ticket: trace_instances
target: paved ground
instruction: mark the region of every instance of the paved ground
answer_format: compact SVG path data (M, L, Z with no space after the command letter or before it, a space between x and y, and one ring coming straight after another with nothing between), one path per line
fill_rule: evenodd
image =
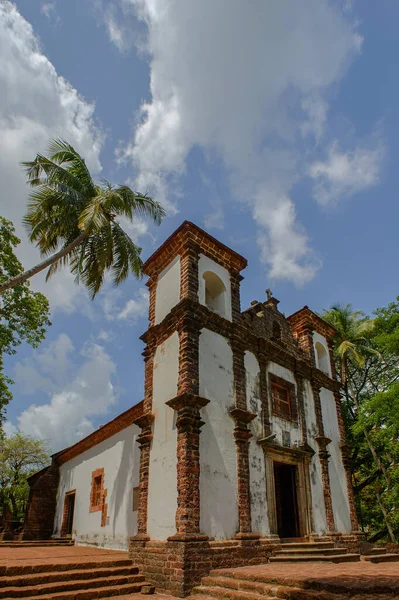
M278 564L274 563L258 566L218 570L217 572L226 576L235 573L241 578L257 581L272 582L304 588L310 587L328 590L332 592L344 592L367 589L368 593L379 593L379 590L389 590L399 593L399 562L374 564L368 562L360 561L361 562L336 564L328 563Z
M51 547L39 546L41 547L13 548L8 547L0 548L0 566L10 566L46 564L75 563L81 561L89 562L93 561L100 562L106 560L128 559L128 553L123 551L110 550L81 546Z

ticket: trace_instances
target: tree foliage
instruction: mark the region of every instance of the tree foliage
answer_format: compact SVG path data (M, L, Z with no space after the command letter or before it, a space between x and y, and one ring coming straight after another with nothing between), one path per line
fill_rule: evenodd
M395 541L399 536L399 298L385 307L376 309L372 319L357 311L353 311L350 305L343 307L335 306L321 316L337 328L335 347L337 366L343 385L343 405L348 439L353 449L353 480L361 526L373 541L386 538Z
M106 272L110 272L115 287L124 281L130 273L139 278L142 273L141 249L122 228L123 221L132 222L138 217L148 217L159 226L165 213L161 205L145 195L133 192L127 185L114 186L105 180L100 184L95 183L84 160L72 146L60 138L51 143L48 157L39 153L33 161L22 163L26 171L28 183L32 188L24 221L30 235L30 241L38 246L45 260L38 265L20 275L0 284L0 293L49 267L47 279L63 266L68 266L78 283L82 282L94 298L103 284Z
M49 302L43 294L31 291L29 282L25 282L7 290L0 297L0 426L4 416L4 408L13 397L9 387L12 381L4 372L4 356L15 354L18 346L24 341L34 347L38 346L45 336L47 328L50 324L49 317ZM23 272L22 264L16 256L14 250L21 241L17 237L12 223L0 216L0 283Z
M9 438L3 437L0 441L0 511L3 512L5 505L9 506L15 519L24 515L29 493L29 486L27 481L28 477L50 463L49 447L45 441L34 439L34 437L18 432Z

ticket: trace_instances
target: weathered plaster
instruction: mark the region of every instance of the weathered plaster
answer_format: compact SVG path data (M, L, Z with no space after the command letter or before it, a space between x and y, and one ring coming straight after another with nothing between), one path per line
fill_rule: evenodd
M232 320L231 301L231 290L230 275L228 270L208 257L202 254L200 254L198 265L199 287L198 291L199 301L202 305L206 305L205 298L205 282L203 276L204 273L208 271L215 273L222 281L226 289L226 310L223 316L230 321Z
M75 510L73 524L73 536L77 544L98 546L117 549L127 549L129 537L137 533L137 512L133 512L133 488L139 485L139 450L136 439L141 430L136 426L132 425L62 465L60 469L60 481L58 491L54 532L58 537L61 532L65 493L71 490L76 490ZM107 491L108 516L105 527L101 527L101 511L89 513L92 472L100 468L104 468L104 487Z
M158 277L156 291L155 318L155 324L159 324L170 311L180 300L180 256L176 256L171 262L160 274Z
M340 442L335 400L332 392L322 387L320 395L325 436L331 439L331 443L326 447L330 455L329 464L329 471L331 490L332 503L336 530L345 533L350 533L351 529L350 515L345 473L341 453L339 446Z
M244 361L246 372L246 388L247 406L249 411L257 415L255 419L248 425L253 437L250 440L249 447L250 483L251 512L252 532L267 536L270 532L267 514L266 485L265 463L264 452L257 442L263 436L263 429L261 417L262 412L260 399L259 380L260 373L257 358L250 352L246 352Z
M310 479L313 515L313 525L314 533L321 535L327 533L327 526L323 490L321 470L318 454L319 448L315 439L318 435L313 395L311 386L309 380L304 380L304 408L307 432L308 443L315 453L310 462Z
M220 540L231 538L237 533L238 525L237 480L237 469L236 448L233 434L234 422L228 412L234 405L233 394L232 350L224 337L203 328L200 337L199 355L200 359L200 395L211 400L202 413L202 418L205 423L200 433L200 525L202 533Z
M179 335L175 331L168 339L157 347L154 359L153 388L153 413L155 417L150 458L148 504L148 535L155 540L164 540L176 532L175 518L177 506L177 432L175 424L175 411L164 403L176 396L177 390L179 359Z

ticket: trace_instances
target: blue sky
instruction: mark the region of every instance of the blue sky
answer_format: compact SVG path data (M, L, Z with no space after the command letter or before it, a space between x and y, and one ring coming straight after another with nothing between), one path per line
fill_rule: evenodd
M23 240L19 252L26 268L38 259L20 225L28 193L17 163L45 150L51 136L62 135L82 152L94 173L115 183L127 182L136 189L148 191L167 206L168 217L159 229L139 221L130 232L143 248L144 259L183 221L189 218L249 259L242 287L243 309L254 299L263 299L269 285L281 302L281 310L288 314L307 304L316 312L340 300L368 312L393 300L397 294L397 227L399 213L397 173L399 84L396 74L398 3L393 0L374 2L313 0L293 3L289 0L253 0L250 4L239 0L85 0L22 0L0 3L0 117L2 124L0 171L3 186L0 213L14 221ZM6 363L7 372L15 378L14 399L9 408L7 430L20 429L48 438L55 450L72 442L142 398L143 378L140 335L146 328L147 297L144 282L129 281L116 291L108 285L92 304L65 271L46 285L40 275L32 284L50 297L53 324L39 351L24 347Z

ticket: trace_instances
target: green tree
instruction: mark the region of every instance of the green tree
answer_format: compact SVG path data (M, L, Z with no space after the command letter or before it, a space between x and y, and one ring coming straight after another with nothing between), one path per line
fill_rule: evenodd
M4 409L12 397L9 386L13 381L4 374L4 356L15 354L18 346L24 341L34 347L38 346L45 336L47 328L50 324L49 317L49 303L43 294L31 291L29 282L18 283L18 284L4 292L0 297L0 429L4 414ZM24 268L14 253L14 249L20 242L10 221L0 217L0 284L22 273Z
M61 267L68 265L77 282L83 282L93 299L102 286L106 272L110 271L114 285L118 286L130 273L139 278L142 272L141 250L123 229L117 218L133 221L136 216L150 217L158 225L165 214L161 205L145 195L135 193L126 185L112 186L107 180L99 184L94 182L84 160L70 144L63 140L52 140L49 150L50 157L38 154L33 162L22 163L26 170L29 185L33 188L24 220L29 232L31 242L36 244L46 259L36 266L0 284L0 293L26 280L48 267L47 279Z
M372 426L364 417L373 415L373 402L379 402L382 394L389 392L399 377L399 338L398 334L399 312L399 303L392 303L389 307L375 310L375 319L370 319L358 311L353 311L350 305L342 307L337 305L324 312L323 317L337 329L335 340L335 351L338 371L342 382L344 395L343 404L347 428L348 438L353 448L353 480L358 506L360 520L364 528L378 534L388 535L393 542L395 538L395 528L392 519L392 499L389 494L395 478L392 469L394 455L382 427L377 433L377 422Z
M27 481L28 477L45 466L50 462L49 448L46 442L34 438L17 431L17 433L9 438L3 437L0 441L0 510L3 510L6 503L10 506L15 519L24 515L29 493L29 486Z

